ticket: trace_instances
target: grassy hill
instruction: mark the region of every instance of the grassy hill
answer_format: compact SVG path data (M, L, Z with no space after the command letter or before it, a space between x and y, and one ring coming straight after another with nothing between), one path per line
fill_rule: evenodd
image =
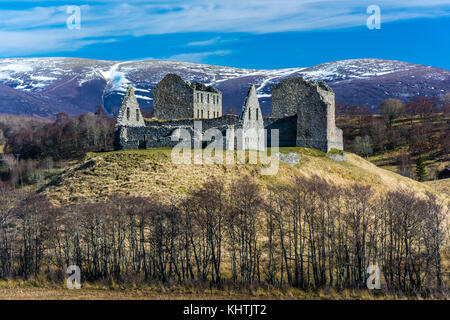
M317 175L331 182L344 185L354 182L369 184L379 191L391 190L401 186L419 191L432 190L429 186L380 168L356 155L347 153L347 162L337 162L330 159L323 153L307 148L293 147L289 148L280 148L280 152L285 153L294 152L302 155L300 162L293 167L280 161L278 174L273 176L260 176L261 165L227 165L223 164L203 165L196 165L192 164L180 165L172 163L170 149L133 150L104 153L90 153L83 162L72 166L65 170L41 189L47 195L56 203L63 203L76 201L83 198L89 198L93 199L107 197L114 194L141 196L150 196L157 195L163 198L170 196L178 197L207 181L209 177L214 176L226 185L235 178L247 175L256 177L262 186L266 186L273 181L283 181L295 176L306 176Z
M445 195L448 197L450 197L450 178L445 179L437 180L436 180L424 182L426 184L432 188L435 192Z

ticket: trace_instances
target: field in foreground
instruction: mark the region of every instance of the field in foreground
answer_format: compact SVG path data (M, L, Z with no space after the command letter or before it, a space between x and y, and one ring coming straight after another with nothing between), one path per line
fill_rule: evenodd
M0 300L302 300L306 299L311 300L380 300L390 300L423 299L416 296L408 296L388 294L381 292L376 292L372 293L367 290L345 290L338 292L334 290L304 291L291 288L283 291L279 290L274 290L269 292L261 290L247 291L243 290L239 291L222 291L215 289L211 290L207 289L203 290L169 289L160 288L156 289L129 289L87 288L83 288L79 290L69 290L65 288L53 286L49 287L36 287L32 286L6 287L1 286L0 289ZM439 299L446 297L436 297Z

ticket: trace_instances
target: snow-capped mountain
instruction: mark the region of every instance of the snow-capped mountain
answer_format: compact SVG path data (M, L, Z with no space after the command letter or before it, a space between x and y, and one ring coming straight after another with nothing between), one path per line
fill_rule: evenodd
M133 85L139 102L143 109L152 109L152 91L156 84L168 73L177 73L185 80L202 82L216 87L223 92L223 106L225 111L230 105L240 110L249 86L255 84L264 114L270 114L270 100L271 87L286 77L301 76L308 79L325 81L336 91L336 102L376 106L387 97L395 97L406 101L417 95L432 97L439 96L450 91L450 71L442 69L396 61L369 59L346 60L327 63L307 68L295 68L267 70L243 69L164 60L122 61L107 61L71 58L18 58L14 59L0 59L0 113L21 114L45 117L52 117L59 112L78 114L92 111L96 105L104 105L107 111L113 114L118 110L128 85Z

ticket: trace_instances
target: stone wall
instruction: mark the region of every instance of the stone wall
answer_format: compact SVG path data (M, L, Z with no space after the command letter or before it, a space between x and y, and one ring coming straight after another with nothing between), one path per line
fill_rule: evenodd
M281 82L272 88L272 106L274 107L275 117L285 114L292 114L296 109L297 119L297 124L296 145L304 147L314 148L324 152L328 152L332 148L343 150L342 131L335 126L335 98L334 93L330 87L324 82L320 82L306 81L299 77L286 79Z
M179 76L175 74L168 74L163 78L153 90L154 108L154 114L155 118L162 120L190 118L205 119L217 118L222 116L222 93L214 87L209 86L196 82L190 83L185 81Z
M271 95L272 97L272 118L282 118L292 116L297 114L298 108L298 101L303 100L306 98L303 91L298 90L299 88L299 78L289 78L273 86Z
M194 112L193 117L199 119L207 119L221 117L222 115L222 93L214 87L206 86L200 83L195 82L190 85L193 89L194 101Z
M143 148L172 147L179 143L171 141L171 137L176 129L181 128L188 130L190 133L193 140L194 136L194 126L196 121L198 126L200 124L203 134L207 129L216 128L221 132L225 138L227 128L228 129L241 127L241 122L238 116L232 115L226 115L222 117L213 119L187 119L160 121L147 121L145 127L121 127L116 130L115 142L117 140L116 149L136 149L139 147ZM192 139L192 146L194 145Z
M264 122L262 114L256 92L256 88L253 84L249 89L242 111L241 117L243 133L244 143L243 149L265 150L264 131Z
M120 126L139 127L145 126L144 118L143 117L138 103L134 93L134 90L130 85L127 90L126 94L123 100L122 105L119 111L116 122L116 126Z
M194 114L194 107L193 94L194 90L179 76L175 74L168 74L160 81L153 91L153 99L154 117L158 119L165 120L174 119L193 118Z
M297 114L289 117L281 118L274 118L272 117L264 118L264 126L267 131L267 145L268 147L272 146L272 130L276 129L279 130L279 147L288 147L296 145L297 127Z
M275 117L263 118L254 86L250 87L243 107L241 116L227 115L215 118L203 119L195 119L193 112L197 90L218 96L220 92L216 89L197 83L190 84L183 81L179 76L168 74L158 85L154 90L155 108L155 118L144 122L132 88L129 88L122 105L116 125L115 136L115 149L127 149L161 147L173 147L179 143L171 140L172 135L177 128L183 128L189 131L193 139L196 128L196 121L200 121L202 133L209 129L214 128L218 129L223 136L237 129L243 129L243 136L238 136L233 133L228 137L229 141L234 141L234 148L253 149L259 149L264 148L264 144L272 145L271 129L279 129L279 146L298 146L314 148L327 153L332 147L343 151L343 140L342 131L335 126L335 103L334 92L323 82L306 81L301 78L288 78L273 87L272 95ZM266 142L263 128L268 129Z

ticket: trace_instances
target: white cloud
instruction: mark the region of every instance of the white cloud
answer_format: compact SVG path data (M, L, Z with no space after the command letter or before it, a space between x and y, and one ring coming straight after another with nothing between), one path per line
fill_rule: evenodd
M222 42L221 37L215 37L215 38L207 40L201 41L197 41L188 43L187 46L205 46L217 44L217 43Z
M174 55L170 57L166 58L169 60L173 60L190 62L197 63L203 63L207 62L207 58L211 56L222 56L230 54L232 52L229 50L218 50L216 51L201 52L195 53L186 53Z
M94 2L88 1L77 1L82 4L81 30L67 30L66 25L67 14L64 6L45 6L46 1L39 1L41 6L24 10L0 10L0 36L2 43L0 54L4 56L19 55L29 55L59 51L75 50L87 45L104 41L114 41L113 38L128 35L137 36L183 32L209 32L226 33L235 32L262 33L332 29L365 25L367 17L366 9L369 5L374 4L374 0L361 0L357 1L343 0L338 1L322 0L202 0L136 1L125 3L121 0L98 0ZM382 13L382 23L392 21L423 17L428 18L449 15L450 0L384 0L379 3ZM224 41L219 36L210 40L191 42L189 46L204 46L216 44Z

